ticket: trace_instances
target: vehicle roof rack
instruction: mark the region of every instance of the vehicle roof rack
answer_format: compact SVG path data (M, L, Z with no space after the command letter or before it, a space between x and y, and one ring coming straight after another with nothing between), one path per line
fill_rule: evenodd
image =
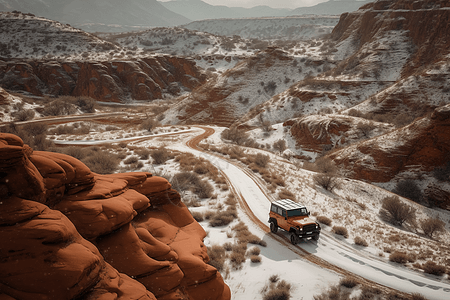
M289 199L281 199L283 200L278 200L271 203L275 204L280 207L287 210L297 209L302 208L306 208L304 205L297 203Z

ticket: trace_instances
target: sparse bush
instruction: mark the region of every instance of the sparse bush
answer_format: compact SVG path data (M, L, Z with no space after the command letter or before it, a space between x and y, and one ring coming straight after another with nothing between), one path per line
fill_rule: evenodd
M214 267L219 271L222 271L224 266L225 262L226 255L225 250L222 246L216 245L214 245L210 247L207 247L207 252L210 259L211 260L207 263Z
M325 216L318 216L317 219L317 221L325 225L330 226L332 222L333 221L329 218Z
M410 179L405 179L407 180L402 180L397 183L395 188L393 192L401 196L412 200L416 202L420 202L422 199L422 192L419 187L415 181Z
M76 98L75 103L76 107L77 105L81 111L85 113L91 113L95 112L95 107L96 109L97 104L96 100L90 97L82 97L84 96Z
M290 199L294 201L296 200L296 198L294 194L285 188L283 188L278 194L279 199Z
M247 133L243 130L239 129L236 127L232 127L229 129L222 130L221 137L223 139L229 140L239 145L243 145L248 139L249 137Z
M237 218L237 211L235 210L231 210L227 209L226 211L220 211L216 212L213 216L210 217L209 225L213 227L224 226L229 224Z
M61 152L65 154L69 155L80 160L84 158L86 155L86 154L83 148L74 146L72 146L70 147L64 148L63 147Z
M256 255L251 255L250 259L252 263L260 263L262 259L261 258L260 256Z
M446 271L446 267L444 266L439 265L432 261L427 261L426 263L422 265L422 267L425 273L426 273L438 276L442 276Z
M349 234L348 236L348 231L345 227L341 226L333 226L333 228L332 228L334 233L340 235L345 236L343 237L348 238Z
M213 196L214 188L207 180L201 180L194 183L193 183L192 187L192 191L196 194L201 198L210 198Z
M278 280L274 282L270 278L269 280L271 283L263 289L263 300L289 300L291 297L290 293L291 287L291 285L284 280L279 281L278 277L274 277ZM278 276L276 275L272 275L271 278L274 276ZM276 284L274 283L279 282Z
M240 251L235 251L234 247L233 250L231 254L230 255L230 260L232 265L234 269L240 269L241 265L245 262L246 259L245 254L245 250L244 252Z
M362 238L358 236L356 237L355 237L354 241L356 245L361 245L359 246L367 247L368 245L367 241Z
M319 173L314 175L313 178L316 184L331 192L336 188L340 186L338 179L338 177L332 175Z
M385 197L382 201L382 207L380 210L380 217L384 220L395 225L402 226L406 222L411 224L415 222L415 209L408 205L400 201L399 197L395 196L391 196L389 197Z
M160 147L160 148L153 150L152 150L150 154L156 164L162 164L166 162L169 158L169 150L168 150L164 147Z
M285 151L287 147L286 142L286 141L281 139L277 141L273 144L273 149L279 152L280 153L284 152Z
M438 180L443 182L448 181L450 181L450 162L446 162L448 163L445 166L441 167L436 167L433 171L433 176Z
M147 118L147 119L143 121L140 125L140 128L144 130L146 130L150 132L157 127L161 126L161 124L156 120L152 118Z
M280 279L279 275L274 274L273 276L272 274L269 278L269 281L273 283L275 283Z
M259 167L266 168L270 160L270 157L268 155L260 154L262 153L257 153L254 159L255 164L259 166Z
M133 164L136 164L138 161L138 157L136 156L131 156L129 157L122 162L127 165Z
M275 81L272 80L268 82L264 87L265 92L271 95L273 95L274 94L277 87L277 85Z
M35 115L35 111L31 109L27 109L25 110L19 110L19 111L12 114L16 121L26 121L31 120L33 119Z
M43 115L54 116L68 115L76 113L77 109L76 109L75 105L66 100L62 99L58 99L44 105L44 107L42 113Z
M250 255L258 256L259 255L261 250L259 249L261 248L255 247L254 247L250 249L249 252Z
M348 288L352 288L358 285L356 278L350 276L346 276L340 280L340 285L345 287Z
M145 160L149 158L151 151L149 149L145 148L140 148L142 149L136 149L134 152L138 155L140 159Z
M429 219L422 220L420 223L420 227L423 231L425 235L431 238L433 238L434 233L444 232L445 230L445 223L438 218L427 218Z
M314 165L315 167L314 171L325 174L336 174L338 169L334 161L331 159L327 157L322 157L318 159L317 160Z
M395 251L389 255L389 260L393 262L401 264L405 264L408 260L408 257L406 253Z
M191 213L193 217L197 222L201 222L204 221L204 214L200 212L191 212Z
M114 173L117 169L119 162L117 155L104 151L99 151L93 152L88 156L81 161L86 164L93 172L100 174L107 174Z

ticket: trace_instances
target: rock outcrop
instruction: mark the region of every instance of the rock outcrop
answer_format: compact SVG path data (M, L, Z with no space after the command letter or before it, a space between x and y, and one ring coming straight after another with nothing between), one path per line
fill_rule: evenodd
M150 100L162 98L163 94L173 93L173 86L177 85L181 89L194 89L206 81L206 76L202 73L193 60L165 55L142 58L131 61L105 61L89 62L85 61L69 62L34 60L21 60L13 59L8 61L0 60L0 84L3 88L11 90L25 91L38 96L46 95L59 96L65 95L74 96L88 96L100 101L113 102L122 102L129 99L142 100Z
M431 116L419 119L407 126L334 152L327 156L335 161L345 175L349 177L372 182L387 182L391 180L398 174L402 172L409 171L417 172L418 170L429 172L435 168L444 166L447 162L450 149L450 104L436 109Z
M0 298L11 299L221 299L230 299L230 291L215 268L206 263L209 259L203 241L206 234L202 227L194 220L178 194L165 179L144 172L104 175L92 173L85 165L73 157L56 153L34 151L15 135L0 133L0 239L2 243L0 254Z

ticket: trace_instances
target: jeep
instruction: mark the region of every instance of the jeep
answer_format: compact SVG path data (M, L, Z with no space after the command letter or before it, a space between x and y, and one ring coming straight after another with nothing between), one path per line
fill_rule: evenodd
M270 228L271 232L276 233L279 227L290 233L290 240L292 244L297 244L302 238L311 238L316 241L318 240L321 229L320 225L309 217L310 213L305 206L288 199L271 202L269 217Z

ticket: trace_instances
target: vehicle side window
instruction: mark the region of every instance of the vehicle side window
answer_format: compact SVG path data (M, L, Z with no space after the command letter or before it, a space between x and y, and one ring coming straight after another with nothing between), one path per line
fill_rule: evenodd
M282 208L278 207L278 209L277 213L281 215L283 215L283 211Z
M271 207L271 211L277 213L277 207L276 206L272 204Z
M282 216L285 217L287 216L286 210L283 209L282 212Z

